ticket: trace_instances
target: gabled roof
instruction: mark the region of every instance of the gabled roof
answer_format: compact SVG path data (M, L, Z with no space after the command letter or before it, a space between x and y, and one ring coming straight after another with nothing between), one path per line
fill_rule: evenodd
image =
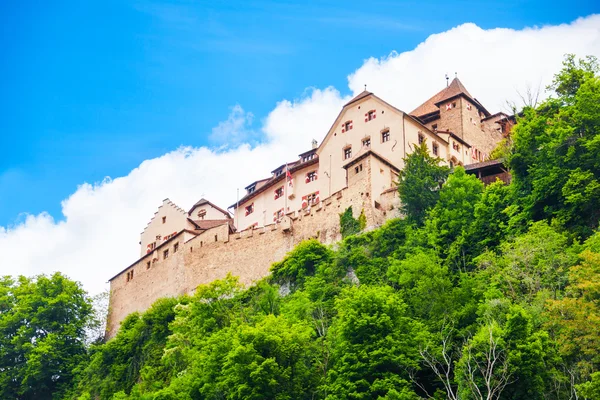
M347 103L343 106L345 107L366 97L372 94L371 92L364 90L364 91L360 93L352 99Z
M371 155L378 159L393 169L394 169L397 173L400 169L388 160L376 152L369 148L364 147L356 155L350 160L345 164L343 166L344 169L347 169L361 160Z
M202 197L199 201L194 204L190 210L189 209L188 215L191 216L193 211L197 208L203 205L207 204L211 206L219 211L224 214L227 218L231 219L231 215L226 211L207 200L203 198Z
M412 115L419 117L439 111L439 104L452 98L459 96L464 96L473 103L476 107L481 108L485 115L490 113L470 94L462 83L458 78L454 78L449 86L448 86L433 96L410 113Z

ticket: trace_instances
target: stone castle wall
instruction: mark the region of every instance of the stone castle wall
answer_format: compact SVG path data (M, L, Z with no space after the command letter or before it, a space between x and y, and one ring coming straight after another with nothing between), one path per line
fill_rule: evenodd
M162 297L173 297L194 292L197 287L225 277L229 273L240 278L241 283L249 285L267 276L273 262L279 261L301 241L314 238L328 245L340 241L339 216L350 205L356 218L363 209L367 218L368 229L374 228L394 215L388 206L384 209L374 201L369 177L371 173L371 159L364 160L364 179L353 179L352 185L334 194L307 210L299 210L288 214L281 223L230 234L226 225L211 229L186 241L184 232L157 249L159 255L169 246L170 252L169 258L151 262L149 269L148 262L153 258L152 254L145 256L111 280L110 306L107 327L107 339L116 335L121 322L131 312L141 312L149 308L153 302ZM126 275L129 270L134 270L134 278L128 281ZM179 243L177 252L173 253L174 243ZM379 193L374 197L379 198Z

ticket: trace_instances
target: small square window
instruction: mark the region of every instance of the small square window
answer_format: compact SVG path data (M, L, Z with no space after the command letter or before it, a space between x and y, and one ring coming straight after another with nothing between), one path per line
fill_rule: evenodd
M437 156L439 152L439 147L437 143L433 143L432 148L432 150L433 154Z
M253 203L249 205L250 206L245 207L245 216L247 216L253 212L254 211L254 207Z
M305 183L308 183L317 180L317 173L316 171L312 171L312 172L307 173L305 181Z
M351 119L350 121L346 121L342 126L342 133L351 130L353 127Z
M351 147L348 147L344 149L344 159L348 159L352 157L352 151Z
M163 259L167 259L169 255L169 250L167 249L168 250L164 250L163 253Z
M371 141L370 137L369 137L362 139L362 143L363 147L370 148L371 146Z
M356 166L355 169L355 173L358 173L362 171L363 169L363 167L361 163L360 165Z
M175 243L173 249L173 251L174 253L178 251L179 245L179 243Z
M382 143L384 142L388 142L390 139L390 134L389 130L388 130L381 132L381 139Z
M147 269L150 269L151 265L151 261L148 261L146 264Z
M166 216L163 216L162 219L162 223L165 224L166 222Z
M376 118L376 110L371 110L365 114L365 122L371 121L372 120Z
M283 196L284 194L284 187L282 186L275 190L274 200L275 198L275 200Z

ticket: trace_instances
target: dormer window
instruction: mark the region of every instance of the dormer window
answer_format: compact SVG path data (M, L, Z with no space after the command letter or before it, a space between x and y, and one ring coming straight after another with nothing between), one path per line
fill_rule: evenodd
M352 157L352 151L351 147L345 147L343 151L344 159L348 159Z
M251 185L253 186L249 186L247 189L248 194L253 193L255 191L256 187L256 185Z
M252 213L253 213L254 209L254 207L253 203L251 204L250 205L245 207L245 216L247 216Z
M353 120L349 120L349 121L344 122L342 126L342 133L343 133L352 129L353 128L352 121Z
M371 121L372 120L376 118L376 110L370 110L372 111L368 111L365 115L365 122Z
M311 153L313 154L306 155L302 157L302 162L306 162L311 160L315 158L315 153Z
M279 169L281 170L277 170L275 173L276 178L277 177L283 174L283 169Z
M363 147L370 148L371 146L371 141L370 137L369 137L362 139L362 143Z

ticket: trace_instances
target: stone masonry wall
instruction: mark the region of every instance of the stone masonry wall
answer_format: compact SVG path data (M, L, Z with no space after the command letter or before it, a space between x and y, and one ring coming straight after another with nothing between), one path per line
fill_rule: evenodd
M282 223L268 225L262 228L230 234L226 225L214 228L183 243L183 234L164 244L173 251L174 242L180 239L178 251L165 260L161 257L147 269L147 263L152 257L151 253L111 280L110 306L107 327L107 338L113 337L117 332L122 320L131 312L141 312L149 308L153 302L162 297L172 297L194 292L197 286L223 278L229 273L239 277L242 284L249 285L267 276L273 262L279 261L301 241L314 238L329 245L340 240L339 215L350 205L356 218L363 209L367 218L367 229L372 229L394 215L381 209L376 209L370 182L371 161L368 157L364 162L363 179L353 179L352 186L336 193L308 209L289 213ZM126 273L134 269L134 278L127 282Z

